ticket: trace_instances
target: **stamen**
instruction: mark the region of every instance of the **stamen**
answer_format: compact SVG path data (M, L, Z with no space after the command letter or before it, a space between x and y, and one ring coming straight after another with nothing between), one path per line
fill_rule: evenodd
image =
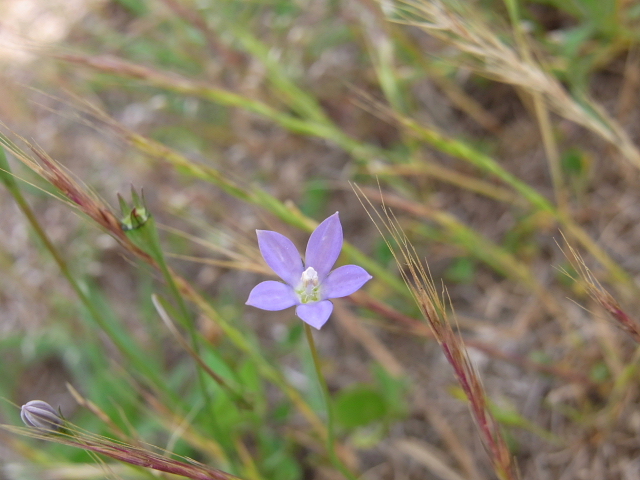
M319 290L319 280L317 271L313 267L309 267L302 273L300 285L296 290L302 304L303 303L309 303L319 301L320 297Z

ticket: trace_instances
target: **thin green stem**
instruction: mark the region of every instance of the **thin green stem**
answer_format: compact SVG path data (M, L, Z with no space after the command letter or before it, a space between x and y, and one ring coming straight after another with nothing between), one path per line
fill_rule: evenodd
M153 216L149 215L144 224L139 227L128 232L128 236L142 248L153 257L159 268L172 296L177 303L180 317L189 334L192 349L197 357L200 357L200 351L197 332L193 320L186 303L176 283L173 273L168 265L167 265L158 234L157 228ZM196 363L196 373L198 377L198 382L204 400L207 407L212 413L212 427L215 433L220 433L212 399L207 389L204 372L201 366Z
M3 149L0 147L0 179L14 199L38 238L49 252L63 275L66 279L91 317L99 327L105 332L120 351L133 365L149 379L154 386L165 394L174 402L178 402L177 397L166 388L166 383L149 364L148 358L138 354L136 349L128 343L128 338L121 335L105 318L97 306L92 301L74 277L65 260L42 227L30 206L22 194L18 185L11 173Z
M350 480L356 480L357 478L346 466L337 455L334 426L334 419L332 402L329 390L321 369L320 359L318 353L310 326L305 323L305 333L309 346L317 376L322 392L327 414L327 449L332 463L344 476Z

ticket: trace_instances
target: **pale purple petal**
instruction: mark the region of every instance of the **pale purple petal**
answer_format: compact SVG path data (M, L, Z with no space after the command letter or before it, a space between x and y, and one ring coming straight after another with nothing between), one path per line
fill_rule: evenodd
M341 251L343 242L343 234L338 212L324 220L312 233L308 242L305 257L305 265L315 269L321 282L329 274Z
M271 269L281 278L291 286L296 287L300 281L303 270L303 264L299 253L294 244L286 237L276 232L263 230L257 230L257 234L260 251L264 259Z
M304 322L317 329L320 329L327 321L333 310L333 303L327 300L326 300L310 304L301 304L297 306L296 311L297 316L303 320Z
M277 311L285 309L299 303L297 296L291 286L275 281L264 281L253 288L246 303L248 305L256 307L264 310L273 311Z
M354 265L345 265L336 269L329 274L322 284L322 298L326 299L331 298L340 298L352 294L363 286L372 276L361 267Z

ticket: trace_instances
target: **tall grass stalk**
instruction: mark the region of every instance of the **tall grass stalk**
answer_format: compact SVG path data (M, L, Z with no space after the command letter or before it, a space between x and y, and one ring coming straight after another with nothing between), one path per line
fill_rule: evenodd
M423 316L440 346L445 357L453 369L456 378L469 403L471 412L480 432L496 475L502 480L517 480L517 471L506 443L502 435L499 424L491 413L488 399L479 376L469 357L464 343L460 335L454 331L447 312L449 305L446 299L446 292L439 294L429 272L425 269L416 252L392 213L388 211L383 202L382 213L378 212L360 190L356 190L361 203L378 229L400 269L401 274L411 292Z
M259 187L254 185L247 186L212 167L195 163L174 149L168 147L159 142L136 133L122 125L94 106L89 105L85 101L84 107L92 115L102 121L125 139L135 148L141 152L159 161L167 162L178 170L191 176L211 183L217 186L227 193L239 199L260 207L285 222L304 231L311 232L317 227L317 222L306 216L299 210L286 204ZM360 265L403 296L409 295L405 285L386 269L373 259L346 241L343 246L343 250L353 262Z
M555 198L557 207L560 212L566 212L568 200L564 182L559 151L552 127L549 112L543 97L541 93L537 91L529 91L533 100L534 108L541 134L554 190ZM517 45L523 61L529 63L534 62L529 44L526 39L519 10L518 5L514 0L503 0L506 6L508 11Z
M567 250L563 252L574 270L577 274L577 278L572 274L563 269L563 273L573 280L582 282L588 294L596 303L600 305L622 330L626 332L639 346L640 344L640 322L633 316L628 314L618 301L605 289L587 265L585 261L577 250L567 242L565 237L566 246Z

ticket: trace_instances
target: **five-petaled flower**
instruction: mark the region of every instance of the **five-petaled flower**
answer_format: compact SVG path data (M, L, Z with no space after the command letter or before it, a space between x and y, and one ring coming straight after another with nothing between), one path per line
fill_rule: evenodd
M318 329L325 324L333 310L333 304L328 299L348 296L358 290L372 277L361 267L354 265L345 265L331 271L342 249L343 235L341 224L337 212L321 223L310 236L306 250L304 264L297 249L287 237L273 231L257 230L258 241L261 254L268 265L286 284L276 281L265 281L254 287L250 294L246 304L265 310L278 311L296 305L296 314L306 323Z

